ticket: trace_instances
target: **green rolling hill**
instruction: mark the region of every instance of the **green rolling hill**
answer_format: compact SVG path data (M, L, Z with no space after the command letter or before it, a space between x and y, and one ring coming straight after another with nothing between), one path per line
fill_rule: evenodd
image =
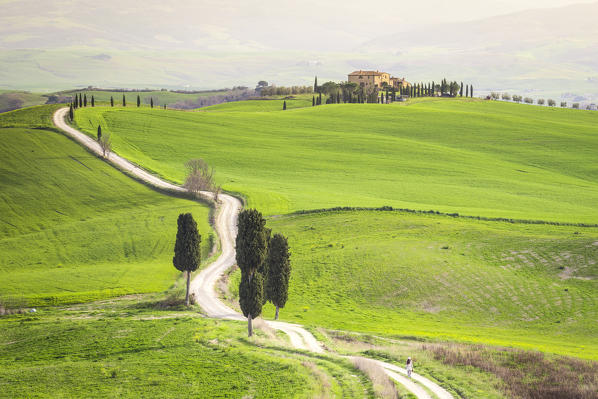
M0 114L0 157L3 161L0 165L0 274L0 295L1 299L32 305L55 304L67 302L79 302L126 294L161 291L172 286L178 274L171 261L178 213L193 212L203 236L203 256L207 256L211 249L210 237L213 233L208 223L209 207L191 201L169 197L145 187L84 150L81 146L54 130L50 122L55 106L41 106Z
M118 153L171 180L182 182L184 160L200 156L215 167L217 178L224 188L247 196L249 205L272 215L298 210L342 206L389 206L412 209L462 213L466 215L583 223L598 223L598 170L593 160L598 141L598 113L472 100L439 100L387 106L350 104L282 110L282 101L270 109L274 112L263 112L266 104L254 101L215 106L214 111L184 112L116 107L77 110L76 124L93 135L99 124L113 135L114 148Z
M397 105L335 105L281 110L282 101L252 101L221 105L194 112L120 108L81 109L77 112L76 123L91 134L98 123L113 134L116 151L171 180L182 181L183 169L179 159L202 157L213 165L224 188L246 195L249 204L271 215L269 226L290 236L294 266L290 300L283 317L311 325L389 335L412 336L504 345L597 359L598 352L591 326L597 322L596 267L598 229L567 224L596 224L597 169L591 160L598 145L597 115L590 112L544 108L494 102L425 99ZM494 218L558 221L567 225L513 223L404 212L355 211L280 216L297 210L339 206L381 206L386 205ZM289 108L304 105L308 99L288 100ZM233 293L239 276L233 275L231 286Z

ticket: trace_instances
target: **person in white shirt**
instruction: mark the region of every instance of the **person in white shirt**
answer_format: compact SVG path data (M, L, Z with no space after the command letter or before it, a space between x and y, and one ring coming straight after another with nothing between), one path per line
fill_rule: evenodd
M406 368L409 378L411 378L411 376L413 369L413 363L411 357L408 357L406 364Z

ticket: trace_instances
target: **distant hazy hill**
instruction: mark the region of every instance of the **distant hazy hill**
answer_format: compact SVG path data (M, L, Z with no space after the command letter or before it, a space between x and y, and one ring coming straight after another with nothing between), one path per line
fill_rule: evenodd
M0 89L53 90L91 85L103 87L216 89L238 85L251 86L263 79L279 85L312 83L314 74L322 81L346 79L346 74L355 69L382 69L412 81L438 80L443 77L473 84L478 94L493 90L506 91L536 97L564 98L568 101L598 102L598 25L594 21L598 13L598 3L574 5L562 8L527 11L472 22L437 24L393 34L383 34L401 27L380 23L365 36L357 27L353 33L338 19L324 17L332 15L325 6L314 16L269 14L270 8L251 9L245 4L221 6L202 12L203 7L189 1L171 5L153 0L145 2L143 11L127 2L107 0L98 8L92 0L81 0L76 7L61 0L49 0L43 4L43 12L37 13L38 3L31 0L0 0ZM307 19L313 19L317 29L306 29ZM367 40L378 30L382 35L376 40Z
M475 21L460 23L450 23L422 29L382 36L365 44L363 48L382 50L391 47L396 50L426 46L446 49L467 47L471 50L504 50L509 51L527 49L532 49L539 45L544 46L550 43L569 44L574 48L586 44L593 43L595 52L598 41L598 25L596 21L598 14L598 2L587 4L580 4L559 8L531 10ZM594 66L598 65L597 59Z
M571 91L578 95L597 98L598 92L598 2L553 9L532 10L466 23L450 23L388 35L367 42L358 48L363 52L376 52L387 51L400 59L386 68L400 71L412 76L419 71L425 75L444 70L449 76L470 75L481 88L491 90L518 90L525 94L535 94L566 95Z

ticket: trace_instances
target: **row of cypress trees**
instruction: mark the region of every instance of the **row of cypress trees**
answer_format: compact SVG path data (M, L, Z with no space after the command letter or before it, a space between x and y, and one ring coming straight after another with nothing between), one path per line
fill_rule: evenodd
M459 83L455 81L449 82L444 78L439 85L433 81L426 84L424 83L418 83L400 90L401 95L408 95L411 97L416 97L437 96L437 95L454 97L458 96L473 97L473 85L464 85L463 82Z
M266 222L261 213L254 209L241 211L238 220L238 231L236 239L236 260L242 274L239 290L239 300L241 309L248 322L248 335L253 336L252 320L261 314L263 305L269 300L276 308L275 319L278 319L279 309L284 307L288 298L288 285L291 271L290 264L290 257L287 238L283 235L278 233L271 236L271 230L265 227Z
M73 101L71 105L76 109L80 107L87 107L87 103L88 103L86 94L79 93L74 95ZM90 101L91 106L95 108L95 99L92 94ZM126 107L126 97L123 93L122 99L122 103L123 107ZM137 107L141 107L141 100L139 95L137 95ZM114 99L112 95L110 98L110 103L111 107L114 107ZM153 97L150 97L150 107L153 108L154 106L154 102ZM164 104L164 108L166 109L166 104Z
M263 305L269 300L276 308L275 320L279 315L279 309L284 307L288 298L288 286L291 272L289 248L287 238L283 235L278 233L271 236L271 230L265 227L266 222L261 213L254 209L241 211L238 218L238 233L236 239L236 261L242 273L242 277L239 287L239 300L241 309L248 321L248 335L252 337L253 331L252 320L261 314ZM190 275L193 271L197 270L201 262L201 253L200 248L201 238L195 221L190 213L179 214L177 222L177 232L174 251L173 264L177 270L186 273L186 292L185 303L189 306Z
M79 108L80 107L87 107L88 102L86 94L84 94L79 93L79 95L75 94L72 103L71 101L71 106L75 109ZM93 108L95 105L95 100L93 94L91 97L90 103Z

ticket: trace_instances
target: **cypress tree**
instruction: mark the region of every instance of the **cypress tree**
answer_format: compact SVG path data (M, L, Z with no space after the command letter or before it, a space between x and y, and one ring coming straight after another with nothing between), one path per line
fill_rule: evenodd
M276 307L275 320L278 320L279 312L279 308L284 308L288 297L288 286L291 272L289 248L287 238L281 234L275 234L270 240L268 246L268 252L266 260L267 279L266 280L266 297Z
M263 301L263 280L259 271L262 267L266 256L268 233L265 227L265 221L260 212L254 209L241 211L238 218L238 233L236 239L236 261L242 273L241 282L239 288L239 300L241 308L248 321L248 335L252 336L253 331L252 326L252 319L260 315L261 313Z
M287 100L283 101L283 110L286 110L286 101Z
M98 124L97 133L97 138L98 142L101 140L102 134L101 126L99 125Z
M319 94L318 105L321 105L322 103L322 93L320 92Z
M314 93L318 91L317 76L315 76L314 87Z
M473 98L473 87L474 86L470 85L470 91L469 89L470 95L470 97Z
M341 92L337 93L337 103L340 104L341 102L341 97L340 93Z
M126 99L124 93L123 95L122 102L124 108L126 105Z
M150 106L152 109L154 105L153 101L153 97L151 97L150 100Z
M251 337L253 335L252 320L261 314L264 301L264 291L263 287L264 283L262 273L256 272L250 276L246 273L242 273L239 289L239 303L244 316L247 317L248 323L248 336Z
M140 97L141 96L137 95L137 107L140 107L141 99L140 101Z
M469 85L466 85L466 97L469 97Z
M87 105L87 98L85 93L84 97L84 101L83 104L84 102L84 107L88 106Z
M112 108L114 105L114 100L112 96L110 98L110 102Z
M79 107L83 107L83 104L82 97L81 93L79 93Z
M191 272L195 271L199 266L201 259L201 253L200 249L201 237L197 229L197 224L190 213L179 214L177 222L178 227L174 251L173 264L177 270L187 273L186 295L185 302L188 307L190 303L189 298L190 278Z
M74 112L73 105L71 102L69 110L69 118L71 122L73 121L74 117Z
M94 107L95 107L95 100L93 95L92 94L91 101L91 106Z
M315 106L315 94L312 98L312 106Z
M459 93L460 97L463 97L463 83L462 81L460 85L460 89Z

